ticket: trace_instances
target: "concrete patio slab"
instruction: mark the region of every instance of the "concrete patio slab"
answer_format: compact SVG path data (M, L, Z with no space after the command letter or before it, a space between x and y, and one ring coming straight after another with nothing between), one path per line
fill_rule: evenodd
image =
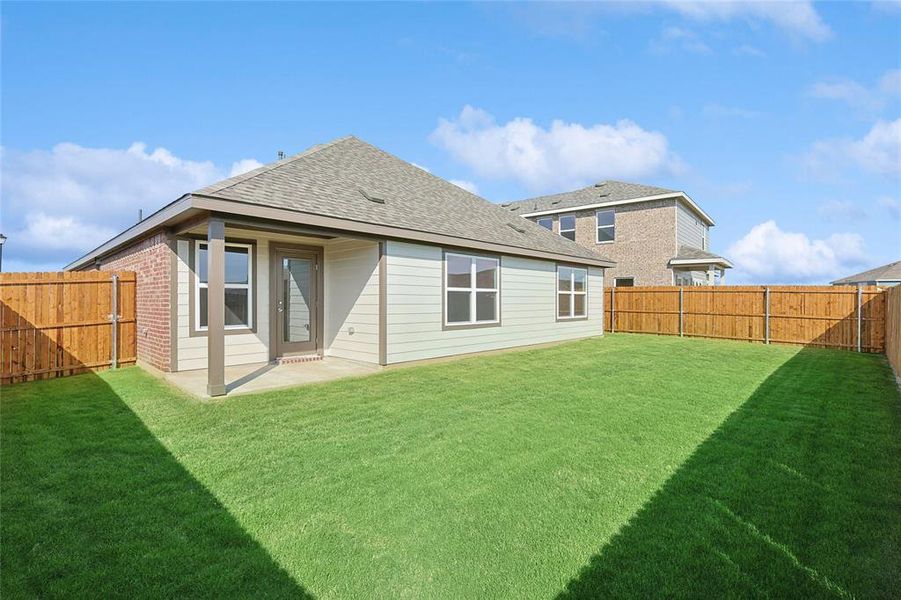
M225 367L226 392L228 396L265 391L376 373L382 370L380 366L331 357L325 357L320 360L289 364L260 363ZM207 382L207 369L163 374L165 379L185 391L199 397L208 398L206 390Z

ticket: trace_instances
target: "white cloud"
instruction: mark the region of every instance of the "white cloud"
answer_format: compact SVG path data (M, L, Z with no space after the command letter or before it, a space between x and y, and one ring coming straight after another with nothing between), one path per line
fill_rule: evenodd
M18 243L27 248L33 249L68 250L84 252L95 247L104 241L111 238L117 232L112 228L87 222L75 216L54 216L41 212L34 212L25 214L23 228L15 231L12 236Z
M901 220L901 202L896 198L888 196L883 196L877 199L877 204L888 213L889 217L895 220Z
M451 179L450 182L459 187L470 192L470 193L478 195L478 188L476 184L472 182L467 180Z
M265 165L254 159L243 159L233 163L229 175L229 177L240 175L261 167Z
M853 80L840 78L835 78L815 83L808 92L811 96L821 99L840 101L855 109L868 113L878 112L885 108L887 104L901 95L901 69L894 69L886 72L877 83L869 88Z
M782 231L772 219L753 227L749 232L730 247L727 255L734 261L736 268L736 277L738 281L769 283L800 283L825 282L851 271L866 262L863 237L854 233L839 233L822 240L811 240L806 234Z
M0 173L2 177L3 231L8 237L3 251L9 265L34 265L41 268L54 264L59 267L135 222L140 208L147 215L183 194L226 177L227 172L208 161L195 161L181 158L164 148L149 149L144 143L135 143L125 149L84 147L73 143L60 143L51 149L26 152L4 148L0 157ZM232 172L259 164L249 159L234 162Z
M430 137L432 142L448 151L452 157L471 168L482 177L498 179L513 179L537 191L573 188L604 178L641 178L659 172L675 172L681 169L681 162L670 152L666 138L661 132L647 131L628 119L611 124L582 125L554 119L549 128L541 127L528 118L519 117L499 125L492 116L483 110L466 105L458 117L450 120L442 118Z
M687 18L703 22L714 21L730 21L739 19L768 22L792 34L816 41L824 41L832 37L832 31L823 21L811 1L738 1L734 0L700 1L666 0L665 4Z
M701 40L693 31L678 27L669 26L663 29L660 35L656 39L652 40L649 47L652 52L659 54L665 54L675 49L681 49L690 52L700 54L708 54L712 52L710 47Z
M820 204L817 209L819 215L823 218L830 221L837 221L860 220L866 218L867 214L866 210L857 204L851 201L831 200Z
M863 138L857 140L851 139L837 139L817 141L803 158L804 166L813 173L832 177L836 171L848 166L854 166L868 172L892 176L901 175L901 118L890 122L878 121Z

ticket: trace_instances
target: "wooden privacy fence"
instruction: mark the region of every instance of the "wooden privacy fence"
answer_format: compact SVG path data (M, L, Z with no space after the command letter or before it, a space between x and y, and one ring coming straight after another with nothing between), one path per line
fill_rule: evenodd
M892 288L887 289L884 294L885 298L886 329L885 344L885 351L889 361L894 369L895 375L901 377L901 284Z
M0 273L0 384L51 378L134 363L136 359L136 278L134 272L107 272L92 271L55 273Z
M680 287L650 287L610 288L605 291L605 331L647 333L819 346L869 352L883 352L885 348L886 322L885 313L885 293L876 287L826 286L758 286Z

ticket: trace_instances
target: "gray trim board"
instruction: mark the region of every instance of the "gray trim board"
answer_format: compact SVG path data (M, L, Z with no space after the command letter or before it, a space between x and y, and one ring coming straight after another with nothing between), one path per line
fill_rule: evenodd
M218 218L211 218L208 222L207 250L208 264L208 333L207 337L208 357L208 374L207 393L211 396L221 396L227 394L224 380L225 360L224 336L225 328L225 222Z
M169 371L174 372L178 371L178 264L177 245L178 241L175 236L169 235L167 238L167 244L170 254L169 280L170 296L170 322L169 326L170 332L170 360Z
M379 283L378 300L378 329L379 333L378 346L378 363L383 366L387 364L387 258L387 241L379 241L379 248L378 267L379 271L378 278Z

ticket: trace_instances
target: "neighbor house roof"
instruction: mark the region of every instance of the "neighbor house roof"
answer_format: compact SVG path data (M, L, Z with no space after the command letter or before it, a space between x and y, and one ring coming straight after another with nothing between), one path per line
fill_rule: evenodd
M672 198L679 198L711 226L715 222L686 194L681 191L646 185L609 180L572 191L521 200L502 205L520 216L535 216L565 212L570 210L596 208L647 201Z
M147 219L160 226L170 223L177 215L187 211L210 211L271 219L288 219L297 223L400 239L491 250L497 252L556 259L610 267L615 263L534 223L516 218L505 209L354 137L350 136L313 147L301 153L194 191ZM75 268L146 232L151 225L138 225L67 267Z
M675 266L681 265L686 266L699 265L718 264L729 268L733 267L732 263L723 257L700 249L684 245L680 245L676 256L669 261L670 265Z
M832 284L836 285L874 282L892 282L901 281L901 261L897 261L866 271L833 281Z

